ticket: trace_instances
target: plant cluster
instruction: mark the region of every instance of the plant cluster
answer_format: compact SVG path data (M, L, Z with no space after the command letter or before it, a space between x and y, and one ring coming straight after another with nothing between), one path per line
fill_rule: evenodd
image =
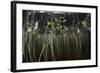
M23 13L23 31L22 35L23 53L23 62L33 62L50 61L57 61L70 60L74 60L89 59L90 57L90 14L72 13L58 13L38 11L32 11L24 10ZM81 18L77 15L80 14L80 16L83 16L83 18ZM73 20L71 19L73 16Z

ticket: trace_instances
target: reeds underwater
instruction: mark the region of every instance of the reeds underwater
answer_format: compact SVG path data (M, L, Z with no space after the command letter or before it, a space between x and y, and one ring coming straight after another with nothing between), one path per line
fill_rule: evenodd
M77 60L86 59L90 58L90 52L89 54L90 48L90 40L89 35L90 33L86 31L75 32L75 30L71 31L69 30L65 31L67 30L62 30L62 33L61 31L59 35L56 30L55 33L53 29L51 32L42 33L42 34L37 32L35 33L30 32L26 34L27 36L26 41L24 38L23 49L23 62L33 62L48 61L55 61L70 60ZM29 34L31 35L28 35Z
M91 41L90 39L91 35L91 31L89 30L90 24L87 20L89 19L86 17L90 15L88 14L87 13L85 18L84 16L85 19L81 21L77 21L77 24L73 26L74 25L69 26L71 27L64 25L69 23L65 22L68 19L63 19L69 15L63 16L56 14L48 13L48 16L45 12L44 15L42 12L41 16L44 18L40 18L38 21L38 15L34 15L37 13L30 12L33 13L32 16L28 16L30 15L24 13L23 21L22 44L22 53L23 61L24 63L29 62L39 62L54 61L77 60L81 60L90 59L91 57ZM33 19L33 17L35 18L37 19ZM39 21L42 20L42 22ZM32 18L31 20L29 19ZM26 12L28 12L27 10ZM82 13L81 15L83 15ZM74 22L74 20L72 21ZM74 24L76 23L72 23ZM59 17L56 17L57 16Z

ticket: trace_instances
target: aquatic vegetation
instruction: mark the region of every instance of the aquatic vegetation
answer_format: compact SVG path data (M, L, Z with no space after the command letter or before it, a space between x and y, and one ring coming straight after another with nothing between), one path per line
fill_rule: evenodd
M84 14L79 14L84 16L84 18L82 19L77 16L79 13L72 13L70 15L66 13L60 14L62 13L56 14L52 12L43 12L41 13L37 11L32 11L24 10L23 13L23 26L22 41L23 47L23 62L38 62L51 61L55 61L72 60L77 60L86 59L90 59L90 33L91 35L90 30L87 29L90 27L89 17L90 17L88 13ZM71 16L72 14L74 19L72 20L70 16ZM75 15L77 19L75 21ZM69 18L67 17L69 16Z

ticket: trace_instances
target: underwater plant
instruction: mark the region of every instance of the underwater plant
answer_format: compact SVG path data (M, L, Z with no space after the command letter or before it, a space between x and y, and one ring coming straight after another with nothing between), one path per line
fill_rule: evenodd
M83 19L78 17L76 14L78 15L79 13L72 13L70 15L66 13L60 14L56 14L52 12L42 12L36 11L24 10L23 13L23 31L22 36L23 52L23 62L36 62L53 61L57 61L70 60L74 60L89 59L90 57L90 33L91 35L90 30L87 30L90 25L89 19L89 15L88 13L83 16L86 16ZM73 21L70 16L72 16L73 14ZM75 21L75 16L77 18ZM84 15L83 14L80 13L81 14L79 15ZM69 15L69 19L68 17ZM78 22L75 22L76 21Z

